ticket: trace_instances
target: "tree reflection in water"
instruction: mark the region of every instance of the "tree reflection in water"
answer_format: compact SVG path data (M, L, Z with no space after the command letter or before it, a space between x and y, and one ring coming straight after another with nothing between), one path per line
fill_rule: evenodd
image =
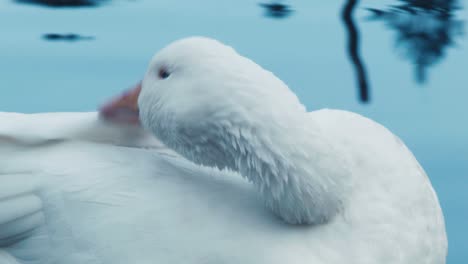
M371 19L384 21L388 27L396 31L396 41L397 47L402 51L404 58L408 59L414 64L416 80L420 83L427 81L427 68L432 65L440 61L444 56L448 47L453 46L455 38L463 34L463 21L455 19L453 12L459 8L456 0L400 0L403 4L392 6L386 10L380 9L368 9L373 13Z
M78 34L72 33L65 34L53 33L47 33L47 34L42 35L43 39L50 41L66 41L70 42L86 40L94 40L94 37L92 36L83 36Z
M272 2L270 3L262 3L259 5L266 9L265 10L265 15L274 18L284 18L290 16L293 10L289 7L291 6L278 2Z
M16 0L17 3L32 4L41 5L51 7L90 7L99 5L102 1L103 2L107 0Z
M359 32L354 21L353 16L353 12L358 4L358 0L349 0L345 2L344 7L342 11L342 18L346 28L348 38L347 43L347 49L348 55L354 67L357 79L359 90L359 97L360 101L365 103L369 102L370 98L369 92L369 88L366 71L364 64L361 59L359 46L360 42Z

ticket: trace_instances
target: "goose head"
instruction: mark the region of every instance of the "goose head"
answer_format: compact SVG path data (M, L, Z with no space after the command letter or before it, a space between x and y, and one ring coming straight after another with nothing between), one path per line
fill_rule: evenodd
M166 145L193 162L200 165L236 171L256 186L268 207L283 220L292 224L319 224L327 222L343 210L346 201L348 172L343 159L332 143L311 119L297 97L279 78L247 58L240 55L232 48L212 39L201 37L191 37L174 42L161 50L152 58L145 76L141 84L105 108L108 114L122 108L133 109L143 127L150 131Z

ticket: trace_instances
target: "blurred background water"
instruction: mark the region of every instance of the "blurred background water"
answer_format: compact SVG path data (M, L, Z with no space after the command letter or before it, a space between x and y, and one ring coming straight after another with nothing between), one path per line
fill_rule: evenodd
M310 111L324 107L346 109L363 114L385 125L404 140L428 173L438 194L444 212L449 240L448 264L466 263L468 259L467 235L468 209L468 43L464 34L468 0L416 0L360 1L355 0L299 1L292 0L271 2L206 0L190 1L157 0L2 0L0 6L0 111L30 112L63 111L92 111L111 96L141 80L152 54L173 40L192 35L201 35L213 37L233 46L240 52L276 74L294 90Z

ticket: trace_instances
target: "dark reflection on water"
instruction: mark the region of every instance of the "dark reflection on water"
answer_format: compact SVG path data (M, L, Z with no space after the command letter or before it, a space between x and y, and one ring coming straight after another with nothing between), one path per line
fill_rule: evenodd
M92 40L96 39L92 36L84 36L72 33L66 34L51 33L47 33L42 36L45 40L52 41L67 41L72 42L77 41L88 40Z
M360 50L359 48L360 40L358 28L357 28L353 18L353 12L358 4L358 0L350 0L346 1L342 11L342 18L346 28L348 38L347 39L347 52L352 64L353 64L356 75L358 87L359 87L359 97L360 101L364 103L369 102L370 98L369 91L369 85L367 80L367 76L365 67L360 55Z
M51 7L91 7L96 6L105 1L107 0L14 0L19 3L41 5Z
M463 27L463 22L455 18L453 12L459 8L458 4L456 0L400 0L401 4L389 7L388 9L369 9L372 13L371 19L384 21L389 28L396 31L396 43L398 48L403 52L403 56L414 64L416 80L420 83L427 81L427 70L429 66L441 61L445 54L448 47L453 46L455 38L462 35Z
M416 80L420 83L424 83L427 79L427 72L429 67L441 61L444 57L448 48L454 45L456 38L462 35L463 29L463 21L455 18L454 11L459 9L458 0L394 0L397 4L384 8L372 8L368 9L371 13L370 20L385 22L388 28L396 32L396 46L402 52L403 58L414 64ZM359 92L359 100L364 103L369 102L371 97L369 77L362 57L360 53L360 35L358 25L354 19L353 14L360 0L344 0L341 17L346 29L347 37L346 48L349 60L353 66L357 85ZM17 3L42 5L46 7L94 7L111 0L11 0ZM287 18L295 11L289 5L280 0L270 0L272 1L258 4L264 9L266 16L277 19ZM46 41L63 41L74 42L82 40L94 40L93 36L83 36L76 34L63 34L49 33L42 36Z
M262 3L259 5L266 9L265 10L265 15L269 17L276 18L284 18L290 16L293 11L290 7L289 5L284 4L277 2L273 2L271 3Z

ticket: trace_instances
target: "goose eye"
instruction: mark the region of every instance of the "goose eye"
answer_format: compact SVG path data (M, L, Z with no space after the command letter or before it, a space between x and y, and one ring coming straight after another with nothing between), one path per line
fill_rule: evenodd
M158 72L158 75L160 79L165 79L169 77L170 75L170 74L166 68L160 68Z

